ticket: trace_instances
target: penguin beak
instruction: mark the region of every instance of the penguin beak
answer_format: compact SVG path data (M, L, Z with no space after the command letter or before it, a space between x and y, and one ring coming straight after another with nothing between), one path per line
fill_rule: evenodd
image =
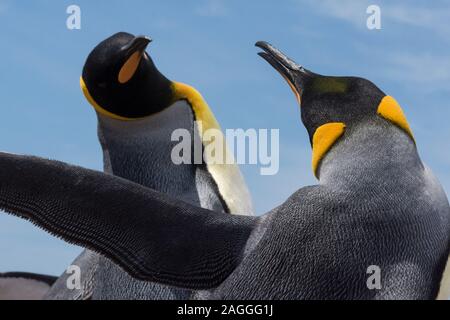
M127 56L129 56L136 52L138 52L143 53L147 47L152 41L153 40L148 37L144 36L137 36L128 44L123 47L122 50L126 52Z
M119 83L124 84L128 82L133 77L136 72L148 45L152 41L150 38L143 36L139 36L134 38L131 42L122 48L122 51L124 51L127 58L125 62L122 66L119 72L118 79Z
M299 104L301 104L302 82L303 84L302 78L311 73L305 69L300 65L299 65L279 50L270 44L264 41L260 41L255 44L255 46L260 48L264 51L257 53L264 59L274 68L280 73L287 82L291 88L295 95Z

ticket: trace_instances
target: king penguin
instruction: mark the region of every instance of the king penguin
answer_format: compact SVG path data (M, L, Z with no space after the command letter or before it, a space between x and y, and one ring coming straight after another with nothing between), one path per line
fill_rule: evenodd
M450 205L444 191L432 172L420 159L414 135L399 104L370 81L359 77L326 76L314 73L297 64L267 42L258 42L257 46L263 50L260 54L286 79L301 106L301 117L312 144L312 169L319 181L317 185L303 187L290 196L284 203L262 216L232 215L194 206L171 196L111 175L44 159L0 153L0 208L9 213L32 221L49 232L69 242L85 246L109 258L137 279L188 289L204 290L199 298L208 299L433 299L447 297L450 279L448 262L450 245Z
M103 150L104 172L109 173L176 197L194 205L232 214L252 214L250 195L238 168L235 164L207 164L194 164L194 143L200 143L200 150L204 132L209 129L220 129L219 125L207 104L199 92L190 86L168 80L156 67L146 49L151 40L144 36L136 37L128 33L120 32L103 41L90 53L85 64L80 82L83 93L96 112L98 119L98 135ZM136 281L108 260L87 250L72 264L80 267L83 277L81 290L67 290L66 283L71 274L64 274L48 293L47 299L89 298L96 299L189 299L189 292ZM173 132L182 129L190 133L192 148L186 163L176 164L171 157L175 146L180 142L172 139Z

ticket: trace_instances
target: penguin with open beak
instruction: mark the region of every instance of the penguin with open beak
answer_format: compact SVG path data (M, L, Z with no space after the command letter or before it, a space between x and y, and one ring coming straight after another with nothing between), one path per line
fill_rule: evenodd
M231 215L197 207L141 185L109 175L39 158L0 154L0 208L12 214L31 220L39 226L69 242L83 245L109 258L138 279L184 288L206 290L201 297L207 299L431 299L447 297L450 278L448 262L450 243L450 206L443 189L428 167L421 161L411 129L399 104L368 80L354 77L333 77L316 74L297 64L268 43L260 42L256 45L265 51L260 54L288 81L301 105L302 120L311 138L313 171L320 181L317 185L301 188L282 204L261 217Z
M195 162L194 148L202 150L204 133L209 129L221 129L208 105L199 92L190 86L167 79L158 69L146 50L151 41L149 37L120 32L99 43L88 56L80 80L81 89L88 102L92 105L98 118L98 135L103 150L104 168L105 172L162 192L187 202L193 205L231 214L252 214L252 207L249 192L237 166L233 163L219 164L204 162ZM67 281L73 274L64 272L45 297L51 299L183 299L190 298L191 292L148 283L134 279L107 259L86 249L72 264L81 270L81 288L73 290L67 288ZM173 151L181 142L171 137L178 129L189 133L188 147L189 156L183 164L172 160ZM201 146L193 146L197 142Z

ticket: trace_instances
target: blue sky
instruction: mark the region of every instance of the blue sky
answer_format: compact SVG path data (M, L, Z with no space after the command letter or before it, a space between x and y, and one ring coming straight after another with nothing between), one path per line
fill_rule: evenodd
M101 170L102 160L96 133L96 116L80 92L78 81L86 56L98 42L118 31L149 35L154 39L148 50L160 70L171 79L191 84L202 92L224 128L280 128L280 172L274 176L260 176L258 166L246 166L242 168L253 196L257 213L263 213L281 203L293 192L303 186L316 183L310 168L311 156L307 134L300 122L300 113L293 94L278 74L256 54L258 50L253 45L258 39L271 42L310 70L323 74L360 76L370 79L399 101L409 118L422 158L435 172L449 193L450 189L450 128L448 124L450 117L450 5L444 1L330 1L297 0L273 1L202 0L196 1L53 1L49 0L23 1L0 0L0 34L2 52L0 62L0 150L46 157ZM60 274L81 250L49 236L28 223L1 213L0 218L0 271L16 270ZM366 28L366 9L369 4L379 4L382 15L382 29L371 31ZM80 5L82 12L82 29L71 31L66 28L66 8L72 4Z

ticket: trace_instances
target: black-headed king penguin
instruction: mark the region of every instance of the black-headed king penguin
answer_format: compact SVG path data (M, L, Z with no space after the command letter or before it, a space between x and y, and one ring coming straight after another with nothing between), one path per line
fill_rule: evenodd
M177 142L170 138L175 129L187 129L191 134L193 144L195 135L200 138L207 129L221 129L211 110L199 92L191 86L168 80L157 68L146 50L151 40L147 37L120 32L103 41L91 52L86 61L80 81L82 90L86 98L95 109L98 117L98 134L104 157L104 171L112 174L171 195L195 205L221 212L227 212L233 214L249 214L253 213L249 193L239 170L235 164L174 164L171 158L172 151ZM72 264L80 266L84 277L81 290L66 290L66 282L69 275L64 274L52 288L47 296L48 299L86 298L101 299L185 299L190 297L190 292L135 280L105 258L87 250ZM194 148L192 148L192 163L194 160ZM202 126L197 126L194 121L200 122Z

